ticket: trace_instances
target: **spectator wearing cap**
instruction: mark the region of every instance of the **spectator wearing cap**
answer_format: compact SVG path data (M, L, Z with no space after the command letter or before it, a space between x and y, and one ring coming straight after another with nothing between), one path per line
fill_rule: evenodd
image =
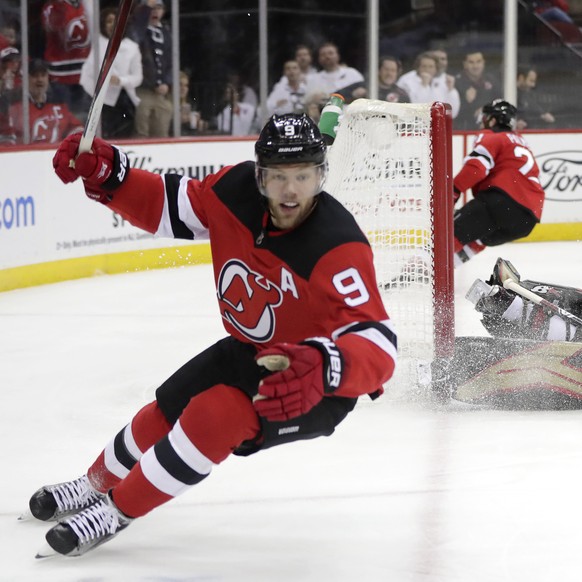
M22 81L20 52L14 47L4 44L0 52L0 144L12 143L13 137L10 125L10 117L9 112L10 104L19 98Z
M68 135L83 130L83 125L73 114L66 103L52 102L49 98L49 64L39 59L33 59L29 66L29 96L28 105L29 109L30 139L31 143L58 143ZM23 126L23 116L22 101L17 101L10 106L9 113L10 142L16 144L22 144L24 133Z
M0 48L4 48L4 42L8 45L14 47L18 47L18 35L16 27L10 23L4 23L0 28L0 36L2 40L0 42L1 46Z
M6 96L10 101L14 97L16 92L21 86L21 56L19 50L12 46L7 46L0 51L0 95Z
M88 18L84 4L78 0L48 0L43 4L42 15L42 26L46 37L44 57L49 67L50 82L59 85L60 90L70 109L78 115L85 115L87 100L84 91L80 84L80 77L82 65L89 55L91 42Z
M171 52L172 42L170 28L162 22L165 10L165 6L163 0L143 0L133 13L129 36L139 45L142 57L143 81L136 91L140 101L136 109L135 132L138 137L168 137L170 133L170 124L173 113L173 108L170 92L172 80L172 56Z
M143 75L141 54L138 44L126 37L122 39L116 56L112 64L110 82L105 97L102 115L102 133L104 138L126 138L132 136L134 131L135 109L140 102L135 89L143 82ZM95 58L100 64L105 54L109 40L113 32L117 11L116 7L107 7L100 11L100 31L98 47L93 47L89 56L83 65L80 80L81 84L88 95L93 95L96 86L95 75Z

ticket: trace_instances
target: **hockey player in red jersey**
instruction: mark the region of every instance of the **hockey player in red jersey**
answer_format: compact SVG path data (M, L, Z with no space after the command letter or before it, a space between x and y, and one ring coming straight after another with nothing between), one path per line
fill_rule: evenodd
M124 153L97 138L90 153L78 154L79 134L64 140L54 158L55 171L65 184L82 176L86 194L143 229L161 236L210 240L218 303L227 337L195 356L157 389L155 400L141 409L117 435L79 479L38 489L29 502L31 513L38 519L59 522L45 535L49 546L42 552L79 555L108 540L136 518L165 503L208 476L213 466L225 460L230 454L247 455L279 444L333 434L335 426L353 409L359 396L377 397L393 372L396 355L396 336L379 295L369 242L346 209L322 189L327 170L326 147L317 126L305 115L289 114L270 118L255 145L256 161L227 167L201 181L176 174L158 175L129 167Z
M482 107L482 125L484 129L478 136L472 150L464 160L462 168L454 179L455 201L464 192L471 189L474 197L454 214L455 266L467 261L486 247L500 245L528 235L540 220L545 196L539 181L539 170L533 154L521 136L514 131L516 119L516 108L505 100L498 99Z

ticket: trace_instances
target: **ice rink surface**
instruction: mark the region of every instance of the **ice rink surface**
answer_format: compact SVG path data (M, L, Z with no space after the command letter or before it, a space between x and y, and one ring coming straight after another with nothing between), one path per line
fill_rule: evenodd
M332 581L377 582L579 582L582 578L582 412L506 412L438 404L387 395L373 403L363 401L330 438L283 446L246 458L230 458L200 485L136 522L112 541L82 558L33 559L48 526L39 522L20 522L16 519L37 487L81 476L109 439L154 395L155 388L180 365L223 334L215 299L210 267L203 266L102 277L0 293L0 429L1 433L0 574L1 582L191 582L196 581L285 582ZM578 243L514 244L486 251L456 271L456 335L486 335L464 294L476 277L487 279L498 256L511 260L525 278L580 286L582 254Z

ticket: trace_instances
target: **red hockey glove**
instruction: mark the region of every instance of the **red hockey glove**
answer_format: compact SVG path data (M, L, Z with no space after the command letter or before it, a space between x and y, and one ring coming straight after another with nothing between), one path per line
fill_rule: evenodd
M79 176L83 179L87 196L101 202L111 198L111 191L120 186L127 176L129 171L128 161L126 155L110 144L99 138L95 138L90 152L85 152L77 155L81 134L77 133L69 136L63 140L53 158L53 165L55 172L64 184L74 182Z
M253 401L257 413L271 421L284 421L305 414L321 401L324 395L331 394L340 386L344 366L342 354L334 343L326 338L310 338L299 344L281 343L259 352L256 358L257 363L273 373L262 381L259 387L259 393Z

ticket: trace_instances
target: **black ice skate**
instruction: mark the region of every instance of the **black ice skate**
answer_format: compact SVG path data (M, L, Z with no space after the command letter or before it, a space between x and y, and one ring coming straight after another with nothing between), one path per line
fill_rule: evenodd
M37 519L44 521L57 521L78 512L104 497L104 494L97 492L90 484L86 475L75 480L42 487L30 498L29 505L31 515Z
M130 524L133 519L126 516L117 508L110 497L106 495L85 509L61 521L50 529L45 536L48 547L39 551L36 558L43 558L56 553L69 557L82 555L111 539Z

